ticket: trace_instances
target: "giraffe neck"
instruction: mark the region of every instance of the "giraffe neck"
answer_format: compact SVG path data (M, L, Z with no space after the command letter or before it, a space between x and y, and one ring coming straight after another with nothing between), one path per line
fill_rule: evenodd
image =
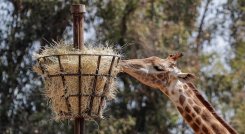
M179 81L180 80L175 80L166 88L161 88L161 91L165 93L173 102L177 108L178 110L185 120L195 132L195 133L212 134L236 134L235 130L231 127L215 112L213 108L201 95L195 88L191 83L187 83Z

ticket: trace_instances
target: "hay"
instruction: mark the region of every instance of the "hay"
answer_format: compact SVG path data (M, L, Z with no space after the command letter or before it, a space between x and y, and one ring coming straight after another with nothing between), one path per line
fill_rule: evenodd
M40 54L36 54L35 57L39 62L33 66L33 70L40 75L44 76L45 89L44 93L46 97L50 100L50 105L53 112L55 120L69 119L81 116L87 119L98 118L102 118L103 110L105 107L105 101L101 103L101 96L104 94L107 99L114 99L115 97L116 88L115 83L116 85L115 79L114 79L119 71L117 64L118 57L116 57L113 65L111 74L113 78L109 78L106 76L98 76L95 88L95 96L93 100L92 107L90 107L92 93L95 80L95 76L81 76L81 91L80 91L83 96L81 98L81 103L80 116L79 113L79 96L69 96L72 95L77 95L79 92L79 76L64 76L65 87L61 76L53 77L48 77L51 75L55 75L64 73L71 74L77 74L79 69L79 55L68 55L71 54L88 54L111 55L118 55L112 48L108 47L87 47L82 50L77 50L72 47L72 45L67 45L63 42L55 42L51 47L47 47L42 50ZM97 65L98 56L84 55L86 56L81 56L81 70L80 70L82 74L95 74ZM108 74L112 60L112 56L101 56L101 61L98 72L99 75L104 75ZM50 56L52 55L60 55L60 62L63 68L63 73L60 68L59 63L57 56ZM110 87L104 93L103 91L106 84ZM66 96L68 97L69 107L66 102ZM102 107L99 111L100 104L102 104ZM67 92L65 93L66 88ZM88 112L91 111L91 114ZM51 57L44 57L49 56ZM44 71L43 73L42 68Z

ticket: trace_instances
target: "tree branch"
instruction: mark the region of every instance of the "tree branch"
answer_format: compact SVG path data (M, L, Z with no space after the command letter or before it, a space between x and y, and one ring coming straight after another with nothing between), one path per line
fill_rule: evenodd
M200 24L198 28L198 33L195 41L196 45L196 63L195 61L196 70L199 70L200 68L198 56L199 54L199 49L201 45L202 41L201 43L201 38L203 30L204 22L208 9L209 3L210 5L211 0L207 0L206 5L205 5L203 14L201 19Z

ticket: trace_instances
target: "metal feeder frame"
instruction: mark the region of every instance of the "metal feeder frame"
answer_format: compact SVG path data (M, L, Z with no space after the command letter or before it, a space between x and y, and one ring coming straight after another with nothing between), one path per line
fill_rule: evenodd
M84 134L85 132L85 123L84 116L81 115L85 113L92 117L93 116L92 109L93 105L94 97L101 97L100 99L100 103L98 111L95 115L99 115L104 101L106 98L105 94L107 90L109 90L110 81L113 77L112 74L112 70L115 63L117 67L120 60L120 56L118 55L109 55L87 54L64 54L62 55L51 55L38 58L37 60L41 69L43 74L47 73L46 79L48 78L57 77L61 77L65 95L63 96L65 99L68 111L67 115L64 115L68 118L71 114L71 108L69 102L69 97L77 97L78 99L78 106L79 110L78 117L70 117L74 119L74 134ZM74 48L82 50L84 45L84 21L85 5L81 4L73 4L71 7L71 12L73 16L73 34ZM81 57L83 56L96 56L98 57L97 62L97 66L96 71L92 74L88 74L81 72ZM63 69L61 58L63 56L77 56L78 58L78 72L76 73L69 73L65 72L64 67ZM44 66L40 61L42 59L46 62L48 57L58 58L59 69L61 73L52 75L46 70ZM77 76L78 78L78 94L67 94L68 89L67 89L65 77L72 77ZM94 77L93 85L92 94L82 94L81 91L82 82L81 79L83 77L88 77L90 76ZM111 64L107 74L98 74L100 67L101 62L101 58L105 56L113 57L112 58ZM95 94L95 90L97 82L97 78L98 76L107 78L107 82L104 87L102 95L97 95ZM83 97L87 97L90 96L90 101L89 110L85 111L81 114L81 98ZM94 116L94 118L98 117L99 116Z
M75 118L85 118L81 115L86 115L86 114L94 118L99 118L100 110L101 112L103 102L106 98L105 94L109 89L109 87L111 79L115 79L116 78L112 76L112 72L114 64L116 64L115 67L117 66L120 60L120 56L118 55L112 55L92 54L64 54L60 55L54 55L44 56L37 59L38 62L43 74L47 74L47 76L45 76L45 79L51 79L54 77L61 77L63 86L64 88L64 97L66 104L68 113L59 113L66 116L64 117L70 120L69 116L70 117L74 118L71 113L71 107L69 101L69 97L77 97L78 103L78 116ZM81 58L84 56L93 56L98 57L97 60L97 64L96 71L92 74L84 73L80 70L82 70L81 63ZM78 59L78 69L77 73L69 73L65 72L64 67L63 69L61 58L63 56L68 56L77 57ZM57 58L59 67L60 73L56 74L49 74L49 72L45 68L45 61L49 61L46 59L51 57L53 58ZM66 85L66 82L65 77L75 77L77 76L78 78L78 93L76 94L68 94L67 91L69 90ZM92 94L83 94L81 93L82 87L82 77L92 77L90 76L94 77L92 85ZM99 74L99 71L102 57L112 57L111 63L108 72L105 74ZM97 80L98 76L107 78L101 95L97 95L95 91L97 83ZM82 111L81 113L81 98L83 97L90 97L90 101L89 108L87 111ZM94 97L100 97L100 104L97 113L92 113ZM44 62L40 62L40 60L44 61Z

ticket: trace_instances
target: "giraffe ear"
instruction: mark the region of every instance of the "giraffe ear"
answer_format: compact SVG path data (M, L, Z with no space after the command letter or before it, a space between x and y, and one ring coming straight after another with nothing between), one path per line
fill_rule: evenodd
M187 82L193 81L195 79L195 75L190 73L180 73L176 76L180 79L179 80Z

